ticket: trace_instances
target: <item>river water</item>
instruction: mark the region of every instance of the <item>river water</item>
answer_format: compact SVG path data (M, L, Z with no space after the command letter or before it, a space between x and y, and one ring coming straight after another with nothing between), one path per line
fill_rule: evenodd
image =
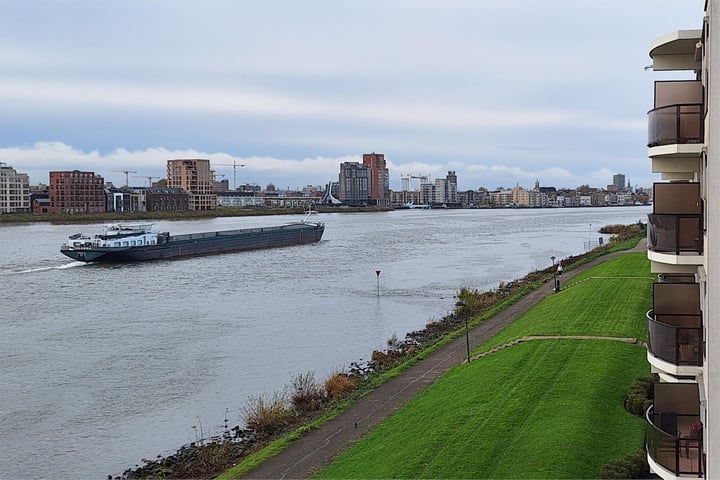
M141 459L172 453L182 445L221 432L226 417L231 426L241 423L241 411L249 396L279 392L296 374L313 371L318 381L383 347L393 334L400 338L451 311L460 286L485 290L551 265L550 256L561 258L584 252L587 242L597 242L599 226L645 222L651 207L619 207L615 208L466 210L406 210L383 213L331 213L316 216L326 223L325 237L319 244L199 258L120 265L85 265L60 255L59 246L70 233L99 231L101 225L53 225L45 223L0 226L0 478L105 478L141 463ZM297 220L297 216L224 218L183 221L157 221L157 228L176 234L277 224Z

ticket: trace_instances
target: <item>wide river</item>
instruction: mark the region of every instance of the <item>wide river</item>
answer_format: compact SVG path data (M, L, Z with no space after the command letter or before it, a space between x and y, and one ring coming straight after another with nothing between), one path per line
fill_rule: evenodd
M203 435L220 433L226 417L231 426L241 423L241 411L249 396L281 391L294 375L313 370L318 381L386 346L387 339L415 330L451 311L459 288L489 289L551 264L550 256L562 258L583 252L589 242L597 242L601 225L645 222L652 207L622 207L614 208L466 210L408 210L379 213L336 213L316 216L327 224L323 242L312 245L180 260L116 265L85 265L60 255L59 246L70 233L98 231L102 225L1 224L0 234L0 478L105 478L161 454L165 455ZM175 234L277 224L297 220L298 216L221 218L186 221L158 221L156 227Z

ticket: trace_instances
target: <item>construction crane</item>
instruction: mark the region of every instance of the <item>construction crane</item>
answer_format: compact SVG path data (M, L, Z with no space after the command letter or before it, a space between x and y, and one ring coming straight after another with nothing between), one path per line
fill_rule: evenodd
M137 173L137 171L122 170L120 171L113 171L111 172L120 173L124 173L125 177L125 182L124 186L127 187L129 186L128 178L128 174L131 173Z
M163 177L155 176L143 176L135 175L132 177L137 178L144 178L148 180L148 187L151 187L152 185L152 179L159 179Z
M245 165L246 164L241 164L234 160L232 164L221 163L217 163L214 165L221 166L232 166L233 168L233 189L235 190L237 189L236 176L236 171L237 167L244 167Z

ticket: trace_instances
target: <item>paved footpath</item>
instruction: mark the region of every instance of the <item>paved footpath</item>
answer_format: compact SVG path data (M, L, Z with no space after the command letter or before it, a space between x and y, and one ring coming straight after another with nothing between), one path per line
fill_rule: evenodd
M249 479L306 479L330 463L337 456L450 369L466 359L466 338L462 335L403 373L383 384L316 430L302 436L277 455L267 460L243 477ZM470 346L481 344L523 314L543 298L552 293L552 282L548 282L506 309L469 331ZM581 272L624 253L618 252L601 257L577 268L563 272L562 278L564 282ZM646 241L641 241L639 245L631 251L646 251Z

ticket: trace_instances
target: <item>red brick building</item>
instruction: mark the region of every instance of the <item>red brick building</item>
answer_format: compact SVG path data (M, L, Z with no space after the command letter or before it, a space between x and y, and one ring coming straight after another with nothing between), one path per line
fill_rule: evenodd
M373 152L369 154L363 154L363 165L367 167L370 171L369 181L370 185L370 200L372 205L389 205L390 201L389 176L389 172L384 158L384 154L377 154Z
M49 198L50 202L49 213L55 214L66 213L100 213L106 211L106 202L105 187L103 177L92 172L75 171L49 171Z

